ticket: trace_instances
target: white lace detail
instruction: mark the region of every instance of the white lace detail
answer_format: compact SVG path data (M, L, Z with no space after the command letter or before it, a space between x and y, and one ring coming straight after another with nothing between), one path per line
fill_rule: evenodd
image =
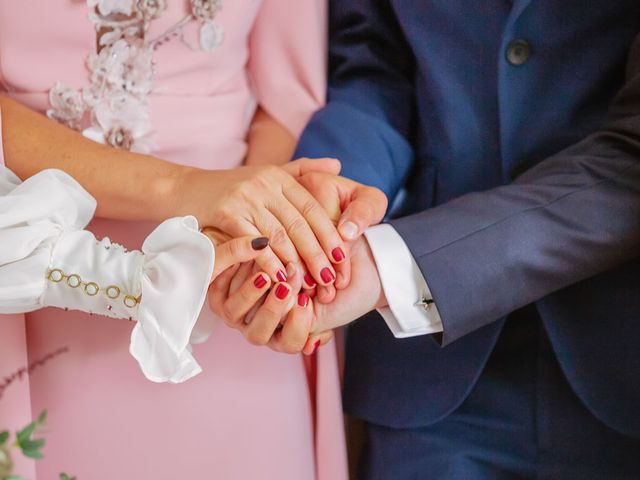
M149 153L153 145L153 134L148 97L154 90L153 51L172 38L178 37L191 48L184 36L184 27L194 21L200 24L200 49L207 52L213 52L223 41L224 29L214 21L222 6L222 0L190 0L190 13L156 38L149 38L148 31L150 22L160 17L167 6L167 0L86 0L91 12L88 17L94 24L97 32L106 31L100 37L100 52L88 55L87 64L90 74L90 84L80 90L74 90L58 82L49 93L51 108L46 112L50 118L79 131L92 140L119 148L141 153Z

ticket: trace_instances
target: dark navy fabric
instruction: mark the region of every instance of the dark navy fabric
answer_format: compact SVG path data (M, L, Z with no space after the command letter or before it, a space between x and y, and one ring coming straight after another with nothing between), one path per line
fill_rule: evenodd
M366 425L366 446L360 462L359 478L371 480L510 480L534 478L538 480L636 480L640 475L640 439L623 435L607 427L587 410L571 389L552 351L551 345L534 309L530 307L510 316L482 375L463 404L445 419L431 426L399 429L371 424Z
M634 38L640 31L640 3L636 0L336 0L331 2L329 103L311 119L297 149L297 155L340 158L345 176L382 188L390 198L403 198L390 221L406 242L428 282L444 324L443 338L395 339L376 313L362 319L349 328L345 385L345 409L353 415L386 427L409 428L429 426L447 417L461 405L473 389L495 345L507 315L534 302L568 382L592 415L619 432L640 437L640 244L640 43L626 78L625 65ZM531 57L519 67L508 62L507 51L514 40L527 41Z

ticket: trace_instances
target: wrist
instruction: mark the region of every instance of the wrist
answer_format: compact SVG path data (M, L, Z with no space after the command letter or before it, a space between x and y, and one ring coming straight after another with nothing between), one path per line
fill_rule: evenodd
M362 238L366 246L367 254L372 265L375 271L374 281L376 286L375 290L377 293L377 298L375 302L375 309L379 309L381 308L388 307L388 303L380 277L376 262L367 238L364 234Z
M217 185L217 179L220 173L191 167L181 167L167 177L158 182L158 191L160 196L173 212L166 217L192 215L197 219L200 227L208 225L207 212L211 212L214 207L209 200L216 197L212 193L220 190ZM202 198L203 184L206 184L205 191L210 195L208 199Z

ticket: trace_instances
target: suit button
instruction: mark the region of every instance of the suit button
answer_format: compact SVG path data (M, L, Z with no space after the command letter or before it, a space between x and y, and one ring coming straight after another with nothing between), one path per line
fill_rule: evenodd
M531 48L528 42L524 40L514 40L510 42L506 52L506 59L511 65L518 66L525 64L530 58L531 54Z

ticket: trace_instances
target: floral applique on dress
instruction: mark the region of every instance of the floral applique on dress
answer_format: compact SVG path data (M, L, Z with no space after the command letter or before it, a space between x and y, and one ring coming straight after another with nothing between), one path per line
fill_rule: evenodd
M151 39L148 33L150 23L160 17L167 7L167 0L86 0L91 10L89 17L99 35L100 52L88 54L87 64L90 74L90 84L80 90L74 90L58 82L50 91L49 96L51 107L47 112L48 117L83 133L87 138L119 148L141 153L149 153L153 145L153 126L151 122L148 96L154 91L153 53L163 43L176 36L192 48L198 48L206 52L213 52L223 42L224 32L215 19L222 6L222 0L190 0L190 12L178 22L157 37ZM184 27L192 22L199 22L199 47L190 46L184 36Z

